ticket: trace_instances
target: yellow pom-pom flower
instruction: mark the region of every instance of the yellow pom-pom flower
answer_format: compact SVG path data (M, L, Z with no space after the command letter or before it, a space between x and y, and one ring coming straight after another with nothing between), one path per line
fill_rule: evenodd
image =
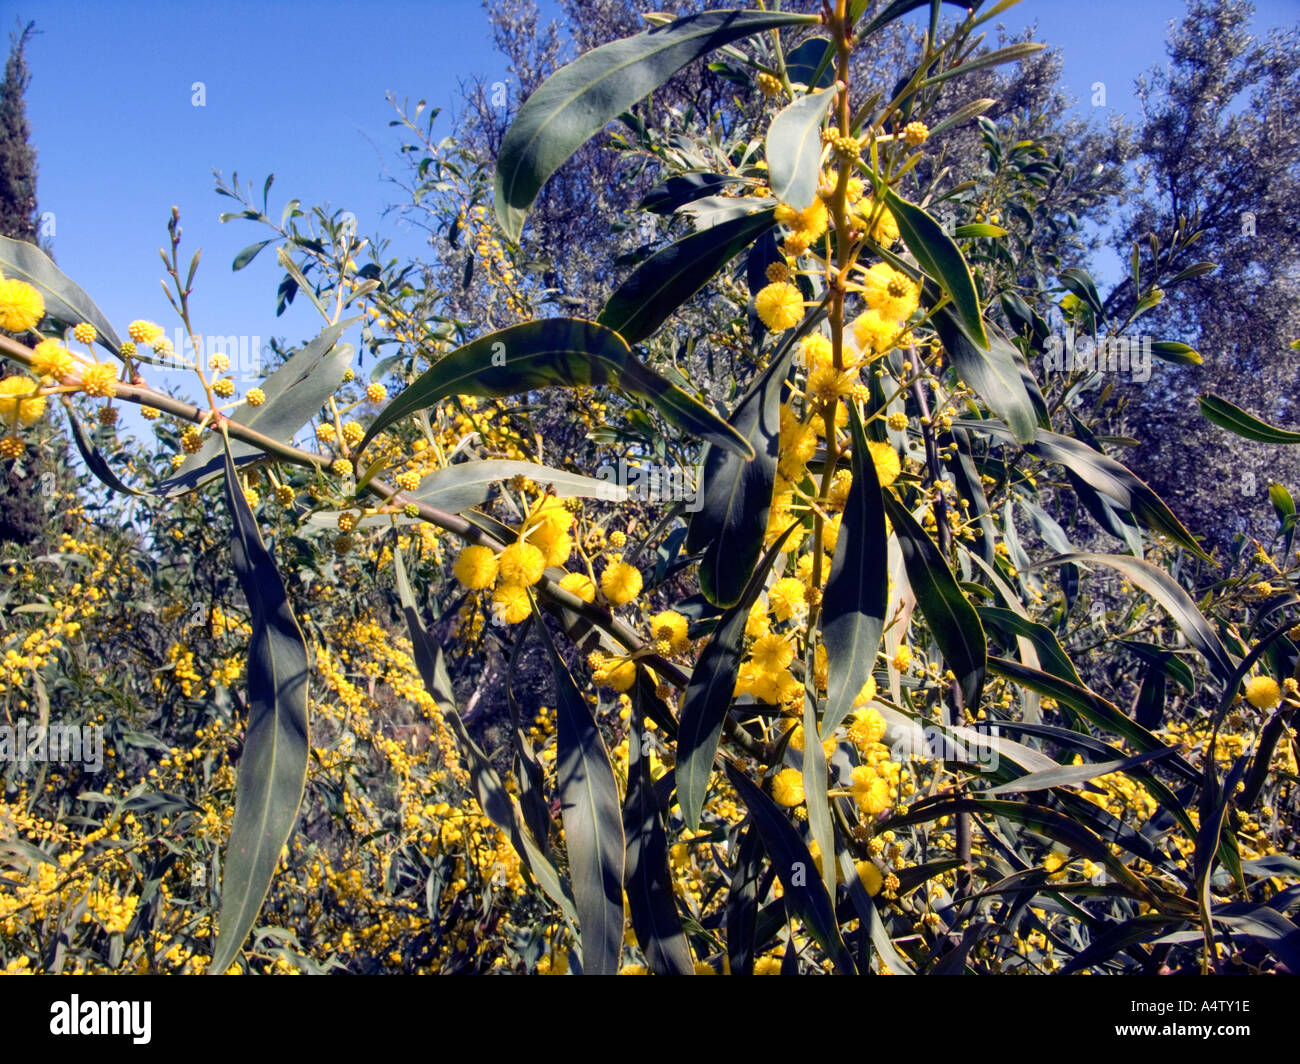
M254 387L250 389L245 396L245 400L248 405L256 408L266 402L266 394L262 389Z
M453 566L453 574L464 587L471 590L478 590L491 586L497 577L498 563L495 553L488 547L473 545L462 550Z
M506 582L527 587L536 584L541 578L547 566L544 553L530 542L518 542L505 548L498 557L498 569L501 579Z
M1257 709L1272 709L1280 703L1282 696L1281 688L1273 678L1265 676L1256 676L1247 681L1245 693L1247 701Z
M113 365L106 363L94 363L83 368L81 372L81 387L88 396L110 398L116 394L117 372Z
M794 327L802 320L804 311L802 294L796 286L788 282L778 282L766 286L760 290L755 298L755 309L760 319L767 328L775 332L784 331Z
M8 424L31 425L43 416L46 406L46 397L37 394L39 382L20 374L0 379L0 420Z
M520 585L511 583L503 583L496 588L491 599L491 610L494 621L498 623L511 624L519 623L531 614L531 600L526 588Z
M559 582L559 587L574 595L582 601L588 603L594 602L596 589L595 584L589 576L584 573L572 572L565 575Z
M877 866L869 860L857 861L855 867L860 883L869 895L873 897L879 893L883 885L883 875Z
M643 583L641 574L635 566L621 561L616 561L607 566L601 578L601 588L607 600L614 606L623 605L635 599L642 589Z
M673 610L665 610L653 616L650 621L651 633L655 640L668 642L671 653L680 653L689 647L688 629L690 624L685 617Z
M128 333L131 339L137 343L151 344L163 335L164 329L159 325L150 321L138 319L131 322L128 327Z
M76 364L76 360L63 344L56 340L46 339L37 344L33 352L31 368L36 375L60 380L72 372Z
M769 591L768 596L769 609L778 621L799 620L807 613L807 606L804 582L794 577L785 577L778 580Z
M86 322L81 322L74 327L73 333L74 339L81 343L89 345L97 339L98 333L96 328L93 324Z
M920 285L907 275L885 263L879 263L867 270L863 277L864 297L870 309L878 311L882 316L895 322L901 322L909 318L919 307Z
M868 441L868 445L878 481L882 488L888 487L894 483L901 471L901 463L896 451L887 443L875 441Z
M772 797L777 804L786 807L793 807L803 802L805 797L802 775L798 769L788 768L778 772L772 781Z
M44 316L45 310L43 298L40 292L30 284L16 279L0 279L0 329L13 333L21 333L33 328Z

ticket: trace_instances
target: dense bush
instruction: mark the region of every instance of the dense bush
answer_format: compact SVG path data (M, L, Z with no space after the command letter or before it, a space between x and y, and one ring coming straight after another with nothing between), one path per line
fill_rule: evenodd
M909 4L868 19L842 1L821 15L756 11L690 14L585 54L541 84L512 117L490 172L416 110L398 118L419 159L414 209L446 247L474 249L456 269L481 293L469 320L448 269L400 263L336 214L288 202L276 222L268 194L221 182L235 221L270 227L234 266L273 246L285 271L278 299L310 301L324 326L236 399L230 355L206 350L189 306L196 273L173 212L165 255L171 298L191 344L177 353L157 323L132 321L123 340L86 295L30 243L0 243L0 352L21 371L0 381L3 456L17 472L68 434L101 488L70 469L23 481L51 517L47 541L6 550L0 691L9 724L101 728L104 764L8 760L0 825L0 960L8 971L1013 972L1295 969L1295 939L1297 646L1293 500L1276 485L1277 537L1219 557L1112 454L1136 413L1101 389L1096 359L1062 364L1055 341L1066 327L1101 353L1137 357L1135 322L1181 279L1133 276L1138 299L1109 317L1090 277L1042 235L1067 232L1062 153L986 119L990 98L949 106L962 78L1036 53L1033 42L982 50L978 12L941 34L938 19L890 90L855 80L855 59ZM614 174L652 176L618 232L617 280L595 321L577 317L519 244L532 204L556 169L616 119ZM656 88L705 55L745 100L725 122L647 104ZM1246 438L1283 445L1300 439L1210 395L1203 415ZM980 146L975 179L951 184L933 160L956 135ZM115 431L124 403L152 423L150 444ZM194 373L192 399L163 386L178 363ZM1181 364L1200 356L1172 341L1146 350Z

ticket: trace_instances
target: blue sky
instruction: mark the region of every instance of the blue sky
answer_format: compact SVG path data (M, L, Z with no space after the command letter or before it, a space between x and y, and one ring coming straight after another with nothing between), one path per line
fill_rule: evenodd
M451 109L461 82L474 77L504 79L503 61L492 52L486 16L477 0L389 1L369 7L329 0L305 3L236 0L205 6L137 0L85 3L62 0L23 0L5 5L12 14L36 21L40 33L30 45L29 117L39 156L38 194L41 210L53 212L53 245L59 266L90 293L120 330L136 316L176 325L161 292L158 252L171 205L180 206L186 249L204 249L195 302L197 328L204 333L305 339L320 327L301 299L281 320L273 314L279 272L269 254L238 274L229 269L236 252L262 235L252 223L219 224L217 215L234 203L213 193L213 168L257 183L272 171L271 214L290 196L353 211L365 235L382 227L399 249L419 250L412 233L399 233L380 213L397 191L383 180L385 169L399 170L397 132L386 125L394 115L385 93ZM1180 0L1026 0L1000 18L1012 30L1037 20L1039 38L1064 49L1066 83L1084 113L1102 122L1111 108L1135 117L1134 76L1163 60L1166 27L1185 10ZM1300 13L1299 0L1259 0L1255 28L1292 23ZM1092 84L1106 83L1107 108L1091 108ZM194 83L203 82L205 106L193 106Z

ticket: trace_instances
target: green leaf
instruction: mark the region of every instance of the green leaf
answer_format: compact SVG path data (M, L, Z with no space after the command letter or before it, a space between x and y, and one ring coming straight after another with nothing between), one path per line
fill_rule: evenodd
M1009 231L999 226L986 223L973 223L956 227L953 233L954 237L958 239L997 238L1009 235Z
M277 238L273 238L250 245L237 254L232 264L232 271L238 271L249 265L261 250L273 242Z
M707 407L635 359L621 335L604 326L579 319L555 318L527 322L481 337L445 356L388 404L372 424L357 450L358 454L380 432L404 418L453 395L504 397L550 386L611 386L649 401L670 424L747 458L753 457L752 447Z
M675 903L667 840L650 773L650 759L643 743L650 733L646 731L643 700L656 697L647 686L639 683L634 687L632 712L628 734L628 780L622 820L626 839L625 884L632 925L649 967L657 974L693 974L693 962Z
M745 183L745 179L734 175L705 172L694 172L671 177L651 189L640 202L639 208L659 214L671 214L684 205L706 196L719 193L731 186Z
M733 975L752 975L755 955L758 909L757 891L761 872L760 861L762 849L756 826L751 818L741 830L738 843L735 847L735 867L730 879L725 908L726 941L730 970Z
M628 490L611 479L594 478L525 461L495 460L476 460L454 464L425 476L418 489L407 494L416 501L449 512L455 513L487 501L492 484L522 476L553 489L557 496L626 501Z
M578 917L582 963L585 975L617 974L623 938L623 890L625 847L621 810L612 766L590 706L577 688L534 604L535 616L553 668L556 683L558 748L556 770L574 899Z
M725 767L728 778L747 809L784 888L783 899L790 914L800 919L809 933L829 957L840 974L856 974L856 966L840 934L831 899L821 878L817 876L811 855L784 813L745 775L728 762ZM834 856L827 854L823 860L832 861Z
M642 263L612 295L597 319L599 323L619 333L630 346L649 338L683 304L700 290L733 258L763 233L775 226L772 208L737 218L689 235L657 251Z
M762 550L778 460L781 389L790 366L794 347L789 346L754 382L729 419L732 427L754 449L755 457L748 462L730 452L711 446L705 449L699 494L700 507L691 518L686 546L687 553L704 552L699 571L701 588L709 602L726 608L737 603Z
M1284 522L1289 518L1293 518L1297 514L1296 505L1292 496L1285 486L1279 483L1270 483L1268 490L1270 501L1274 506L1280 520Z
M420 619L409 584L400 550L394 549L394 574L400 602L412 644L414 661L427 691L434 699L455 735L470 775L471 785L483 814L509 837L523 865L571 923L577 920L573 901L554 867L524 824L524 817L516 801L506 789L491 761L472 739L459 714L441 650L429 635Z
M933 0L895 0L874 16L870 22L860 30L855 32L855 36L861 40L877 30L919 7L928 6ZM866 9L871 0L852 0L849 10L848 24L853 25ZM959 7L966 8L970 6L967 0L944 0Z
M70 402L63 396L63 401L75 443L92 474L112 490L128 496L139 496L153 494L134 489L128 486L117 477L98 448L93 444L77 416Z
M823 715L821 734L828 738L851 711L855 699L872 673L881 638L887 608L888 580L884 502L857 404L850 403L851 458L852 480L823 600L821 634L826 647L829 672L828 694Z
M959 319L969 339L979 348L988 350L989 342L982 317L979 297L968 265L959 248L938 223L923 209L901 198L889 188L884 195L886 205L896 220L903 240L923 270L944 288L951 297Z
M1092 278L1086 271L1078 268L1068 268L1060 271L1058 278L1063 286L1086 303L1096 315L1101 315L1103 306Z
M235 809L223 868L219 927L209 973L222 974L230 967L255 921L269 889L280 855L291 835L304 792L309 748L308 699L308 654L305 639L289 605L284 585L243 494L231 453L225 453L225 497L233 524L231 544L233 569L249 606L252 629L247 655L247 692L248 722L239 766Z
M85 292L57 268L49 257L36 245L0 236L0 272L8 279L25 281L39 290L44 300L46 317L66 326L74 326L84 321L96 326L99 343L116 355L120 354L120 341L110 322Z
M804 40L785 56L786 74L792 83L802 84L811 89L826 89L834 83L834 43L826 37L814 36Z
M697 830L720 737L733 696L741 658L745 627L750 609L763 588L767 573L785 541L796 525L791 524L760 560L737 604L723 614L693 669L684 697L680 717L675 775L679 804L684 822L691 831Z
M918 88L925 88L953 78L962 76L976 70L1018 60L1043 50L1047 45L1036 42L1019 42L994 51L985 53L926 79L919 83Z
M352 345L337 343L343 332L361 318L357 316L328 327L269 375L260 385L267 399L259 406L250 406L246 401L229 414L230 420L282 442L288 442L319 410L324 403L340 386L353 354ZM174 475L158 483L158 494L173 497L187 493L219 475L222 467L222 444L219 436L210 433L198 451L187 459ZM232 439L229 445L236 465L244 465L265 453L255 445Z
M1017 349L1001 331L991 324L986 328L987 344L982 348L972 342L950 308L944 306L934 317L934 325L956 372L1010 429L1015 439L1024 444L1032 443L1038 431L1038 413Z
M801 96L778 112L770 125L766 142L770 184L773 194L781 201L800 211L813 204L818 195L822 156L821 125L836 93L830 88Z
M889 493L884 494L885 507L898 539L908 577L919 606L944 657L960 683L965 707L976 711L984 682L986 659L986 640L977 612L966 598L942 555L908 510Z
M1199 397L1198 401L1202 414L1213 423L1244 438L1260 442L1278 444L1289 444L1300 443L1300 432L1276 428L1257 418L1231 403L1213 394Z
M1203 360L1199 353L1186 344L1172 341L1156 341L1151 343L1151 350L1154 355L1170 363L1181 365L1201 365Z
M1205 657L1216 676L1226 683L1232 680L1235 667L1227 651L1210 625L1182 586L1168 573L1144 560L1128 556L1091 553L1075 553L1055 557L1039 564L1044 566L1070 563L1107 565L1119 571L1123 576L1153 597L1169 614L1191 644Z
M827 757L819 736L817 720L817 705L813 681L816 643L814 638L809 638L805 670L807 686L803 703L803 725L805 740L802 756L802 780L805 796L805 806L810 831L822 854L832 854L835 850L835 833L829 802L829 785ZM835 861L825 858L822 862L821 874L828 897L835 897L836 879Z
M1201 547L1158 495L1144 482L1119 462L1090 447L1083 441L1041 429L1026 450L1037 456L1064 466L1093 489L1108 497L1152 531L1163 534L1203 559L1207 558ZM1007 438L1009 434L1006 427L990 421L964 421L957 423L963 427Z
M612 42L590 51L549 77L524 103L502 141L498 154L494 184L496 217L507 236L517 242L528 211L546 181L585 142L692 61L725 44L773 28L817 23L817 16L767 12L723 10L688 16L629 38Z

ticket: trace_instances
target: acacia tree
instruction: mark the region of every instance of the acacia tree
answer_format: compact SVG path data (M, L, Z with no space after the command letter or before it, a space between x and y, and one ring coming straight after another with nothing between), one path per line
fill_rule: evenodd
M1149 316L1152 328L1165 330L1199 350L1203 364L1165 371L1136 398L1142 413L1130 427L1141 442L1132 461L1181 514L1198 515L1212 541L1225 548L1240 534L1268 542L1279 526L1267 489L1272 482L1292 491L1300 484L1300 461L1295 447L1271 447L1206 424L1197 397L1214 393L1267 421L1295 428L1300 418L1293 388L1300 362L1291 343L1300 337L1300 226L1293 206L1300 194L1300 135L1291 119L1300 105L1300 29L1278 29L1256 39L1248 28L1254 6L1244 0L1191 0L1187 15L1168 40L1169 65L1138 81L1143 117L1137 136L1138 163L1133 206L1116 247L1124 259L1136 253L1142 273L1162 279L1193 271ZM1106 300L1108 308L1124 312L1137 302L1131 279L1119 285ZM1196 274L1198 262L1216 262L1218 270Z
M1104 451L1079 402L1084 378L1039 381L1051 295L1039 289L1029 233L991 219L1035 214L1060 167L1042 144L1002 144L980 96L939 118L928 113L940 87L1030 53L1023 42L982 53L979 9L944 29L935 3L917 61L885 90L858 91L853 62L909 5L869 13L842 0L816 14L758 10L691 14L583 54L535 88L500 141L492 176L493 246L518 247L543 188L584 144L626 114L627 148L661 164L647 202L669 220L663 242L619 272L595 319L557 313L481 332L473 322L409 320L431 298L399 263L356 265L362 245L338 219L288 203L279 222L233 187L247 217L275 233L239 255L237 266L274 243L293 294L314 304L325 327L237 403L227 360L195 358L196 403L149 385L149 360L173 355L156 324L134 321L124 342L85 295L29 244L0 242L0 264L22 263L33 282L4 289L2 352L30 375L1 408L20 431L39 420L48 399L136 403L163 417L178 452L148 488L167 502L219 487L230 527L230 569L246 598L248 648L238 792L226 846L212 968L222 972L244 949L299 816L309 764L312 668L286 568L304 569L301 525L332 528L339 557L369 542L368 568L406 626L422 680L483 811L499 828L583 971L995 971L1224 969L1232 945L1256 971L1287 962L1294 942L1274 859L1299 827L1288 722L1297 708L1294 568L1256 569L1240 585L1188 588L1185 561L1205 551L1156 493ZM693 514L668 505L654 524L608 531L599 506L625 502L620 486L538 460L545 400L570 391L606 396L672 454L703 447L703 505ZM550 663L551 694L517 692L507 725L511 782L469 732L428 625L456 596ZM656 129L629 111L685 67L708 57L747 72L766 99L759 128ZM964 191L922 164L947 130L976 121L997 173L983 218L946 229L934 215ZM699 313L690 300L712 283L725 327L700 345L738 353L719 380L693 379L664 361ZM1122 334L1156 301L1146 286L1128 314L1108 313L1084 270L1061 268L1064 310L1081 329ZM401 342L402 390L352 380L346 330L364 316L369 340ZM1128 554L1086 551L1048 509L1067 486ZM187 330L197 255L186 268L174 215L166 273ZM1129 582L1123 612L1100 630L1090 606L1099 570ZM458 540L451 590L426 539ZM555 719L554 743L539 754L524 709ZM113 488L124 486L89 448L86 462ZM87 349L32 334L39 324Z

